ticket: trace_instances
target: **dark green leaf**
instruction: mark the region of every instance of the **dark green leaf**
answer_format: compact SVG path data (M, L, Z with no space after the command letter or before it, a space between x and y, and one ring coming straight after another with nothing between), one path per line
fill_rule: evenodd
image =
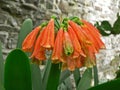
M31 69L32 73L31 71L32 75L32 83L33 89L31 90L43 90L42 84L42 80L41 73L39 66L36 64L31 64Z
M31 77L30 65L29 60L25 53L19 49L14 49L16 50L11 51L7 57L5 64L4 80L4 84L5 90L32 90L32 86Z
M46 90L57 90L59 83L60 76L61 68L59 63L57 64L52 63L51 66L49 76L48 78Z
M0 41L0 84L3 85L4 77L4 62L2 54L2 45Z
M43 85L43 90L46 90L47 83L50 71L51 67L51 61L49 60L48 59L47 64L43 73L42 81Z
M81 78L80 76L80 72L78 68L76 69L75 70L73 73L76 86L77 87L79 82Z
M120 77L119 79L113 80L99 85L91 88L87 90L120 90Z
M5 90L2 84L0 82L0 90Z
M60 84L71 75L71 72L69 70L66 70L62 71L62 72L60 76L60 80L59 84Z
M109 28L108 28L110 24L106 25L103 24L107 22L106 20L104 23L104 20L101 26L97 21L95 25L96 27L100 32L103 36L107 36L111 34L111 30L113 30L111 28L113 27ZM108 29L109 33L106 32ZM110 31L109 32L109 30L110 30Z
M102 21L101 23L101 27L105 30L103 31L111 31L112 29L112 28L111 24L107 21Z
M87 68L83 75L78 85L77 90L87 90L89 87L90 89L92 77L92 68L88 68L88 70Z
M120 17L119 15L113 26L112 34L119 34L120 32Z
M22 47L22 43L25 38L28 34L29 33L31 32L33 27L32 20L30 19L26 19L23 23L21 27L18 39L17 48L21 48Z
M93 67L94 75L94 86L98 85L99 82L98 77L98 73L97 66L95 66Z

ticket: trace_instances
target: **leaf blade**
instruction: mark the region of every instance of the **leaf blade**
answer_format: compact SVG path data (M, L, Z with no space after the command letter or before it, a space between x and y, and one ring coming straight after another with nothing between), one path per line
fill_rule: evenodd
M78 85L77 90L87 90L89 87L90 89L92 77L92 68L88 68L88 70L87 68L83 75Z
M23 23L21 27L18 39L18 42L16 47L19 48L23 47L22 46L22 43L25 38L29 32L30 33L32 31L33 23L32 25L32 20L30 19L26 19Z
M32 90L32 86L31 77L30 65L29 60L25 53L19 49L14 49L16 50L11 51L7 57L5 64L4 80L4 84L5 90Z

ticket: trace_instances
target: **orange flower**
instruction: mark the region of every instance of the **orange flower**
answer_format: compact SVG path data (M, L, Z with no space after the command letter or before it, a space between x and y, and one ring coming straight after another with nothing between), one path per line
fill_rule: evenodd
M67 59L67 64L68 70L73 71L75 70L75 61L72 57L68 56Z
M93 43L93 39L91 39L91 35L87 34L89 33L87 32L80 26L78 26L80 32L83 33L84 36L86 40L83 40L81 43L81 45L82 49L86 49L87 47L91 47L91 50L96 53L97 51Z
M63 29L61 27L57 34L54 47L53 49L52 58L53 62L55 60L60 60L61 57L63 52Z
M48 49L52 49L54 46L54 36L55 38L54 33L54 19L51 19L46 27L45 31L42 38L41 45L43 47Z
M83 52L81 48L81 46L75 33L71 27L72 26L68 26L68 32L70 36L70 38L72 42L74 48L73 57L74 58L76 58L80 56L81 55L85 57L86 56Z
M27 52L32 52L34 47L35 42L39 31L40 31L41 27L39 26L37 27L31 32L27 35L22 44L22 49Z
M83 59L83 56L79 56L79 57L75 59L75 64L76 68L79 68L84 66L83 62L84 64L84 60L85 56Z
M94 29L89 29L91 28L85 25L83 25L82 28L86 33L89 33L89 35L88 35L90 39L94 45L95 48L98 53L99 49L105 47L103 42L101 40L99 35L98 37L98 34L92 31Z
M90 23L84 20L82 20L86 27L88 31L91 35L91 37L92 35L95 40L100 50L100 48L105 48L105 46L101 39L100 38L101 35L100 34L97 28L96 28Z
M36 41L34 50L31 56L31 58L35 59L33 58L40 60L45 60L46 59L45 54L45 48L44 48L40 45L42 40L42 38L44 34L46 27L44 27L40 33Z
M82 42L84 40L86 40L84 35L82 35L84 34L80 32L77 24L70 20L68 22L69 24L73 29L76 34L79 41Z
M69 35L67 31L64 31L63 38L63 44L64 52L66 56L70 56L73 52L74 49L73 48L72 42Z

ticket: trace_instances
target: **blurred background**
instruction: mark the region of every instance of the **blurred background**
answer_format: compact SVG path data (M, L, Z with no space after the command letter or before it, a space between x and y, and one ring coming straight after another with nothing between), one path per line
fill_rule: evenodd
M5 59L9 52L16 47L17 40L20 27L23 21L27 18L31 18L33 22L34 27L46 20L49 20L52 15L56 15L57 17L61 17L77 16L90 22L93 24L105 20L109 21L112 26L113 24L117 18L117 13L119 13L120 11L120 0L0 0L0 40L2 43L3 52L4 58ZM99 74L99 78L101 83L112 79L116 77L116 72L119 68L120 64L120 34L114 35L110 34L112 35L106 36L102 36L102 40L105 42L106 48L105 50L101 50L96 56L97 56L97 65Z

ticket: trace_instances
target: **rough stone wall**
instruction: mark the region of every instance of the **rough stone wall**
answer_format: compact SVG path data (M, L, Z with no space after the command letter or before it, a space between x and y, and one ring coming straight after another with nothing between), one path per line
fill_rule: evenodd
M62 14L62 17L69 16L78 16L91 22L91 23L95 23L96 21L109 20L112 25L116 19L116 16L117 12L120 12L120 0L0 0L0 41L2 42L3 54L5 56L13 49L15 48L20 27L25 18L31 18L33 21L34 26L36 26L40 24L42 22L49 19L51 15L57 15L59 18ZM114 77L113 73L112 75L113 69L113 67L111 67L111 63L114 63L111 60L113 59L115 55L119 55L120 53L120 45L119 47L120 39L120 35L114 36L112 35L108 37L102 37L103 40L106 44L106 50L101 50L100 54L97 55L98 59L97 63L98 63L100 79L110 79ZM120 65L118 62L115 62L115 66L114 71ZM119 57L118 60L120 60Z

